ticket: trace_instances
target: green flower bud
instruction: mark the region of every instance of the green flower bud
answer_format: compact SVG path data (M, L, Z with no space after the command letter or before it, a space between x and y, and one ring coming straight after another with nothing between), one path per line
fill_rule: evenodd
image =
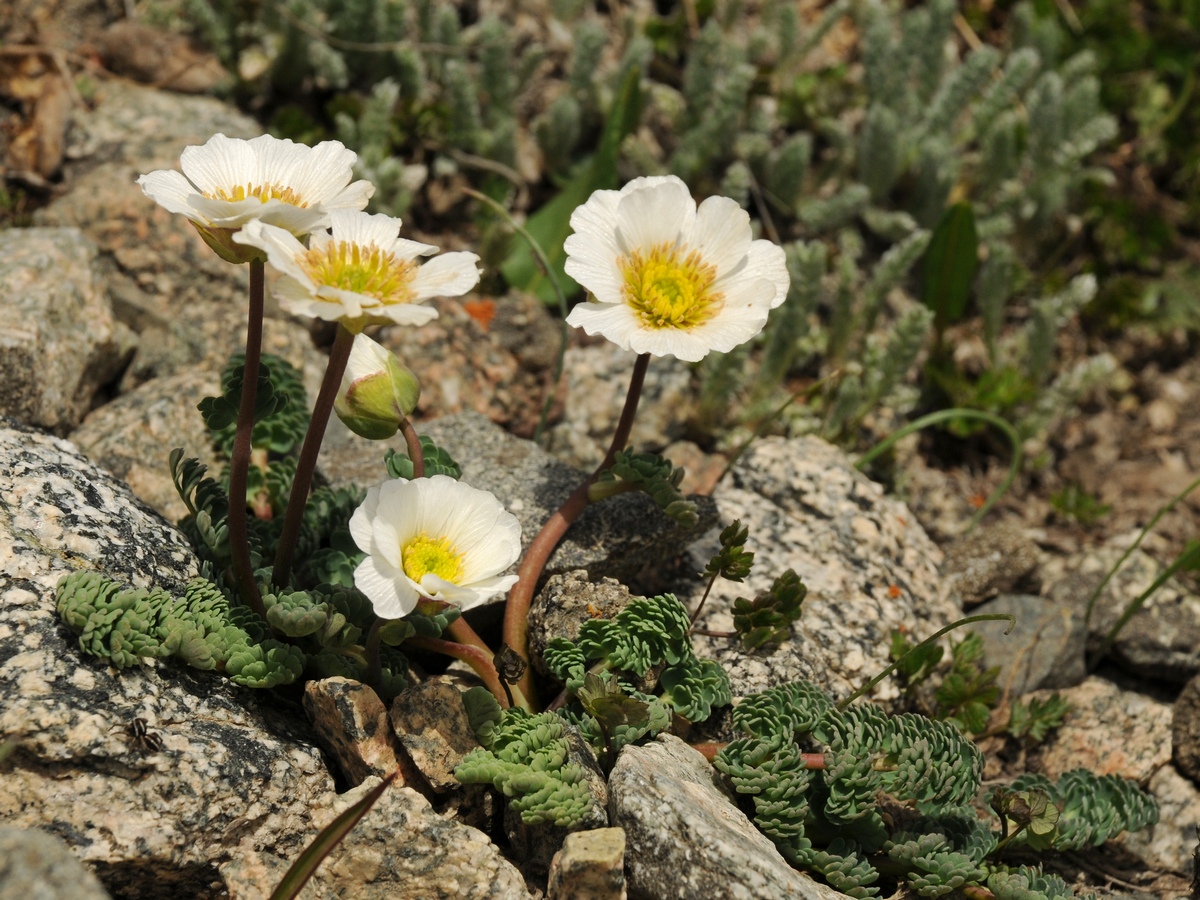
M414 373L382 346L361 333L356 335L334 408L335 412L351 431L367 439L380 440L395 435L401 422L415 410L420 394L420 384Z

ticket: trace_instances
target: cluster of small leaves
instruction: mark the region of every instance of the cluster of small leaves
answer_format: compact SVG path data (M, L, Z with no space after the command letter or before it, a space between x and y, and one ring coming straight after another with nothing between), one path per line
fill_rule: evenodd
M456 480L461 479L462 468L445 449L440 447L427 435L419 435L419 440L422 450L426 477L439 474L448 476ZM414 475L413 464L407 453L401 453L389 448L385 455L385 465L390 476L394 478L412 479Z
M287 361L275 355L265 353L261 356L255 402L251 447L282 455L289 453L303 439L308 423L306 397L301 372ZM213 433L214 443L219 451L228 456L232 448L241 398L245 359L243 352L231 356L221 376L221 396L204 398L198 406L207 428Z
M570 744L566 734L567 723L555 713L530 714L518 708L502 710L494 697L485 689L476 687L464 693L463 700L471 724L482 747L468 753L454 771L455 777L464 784L491 784L508 798L510 809L519 813L526 824L551 824L565 828L575 827L585 819L594 804L582 766L570 760Z
M774 580L769 590L759 593L752 601L739 597L733 601L734 626L744 648L751 651L768 644L781 642L790 636L791 625L800 618L802 605L807 593L807 587L793 570L789 569Z
M672 464L670 460L653 453L634 453L628 449L617 453L612 465L600 475L589 491L592 501L624 491L638 490L648 494L662 510L682 527L689 528L696 524L698 517L695 503L685 499L679 489L685 474L685 470Z
M720 577L733 582L742 582L750 574L755 554L744 549L748 538L748 528L742 526L739 518L721 531L719 538L720 548L706 565L703 576L710 579Z
M987 731L1000 699L1000 690L997 681L1000 667L984 667L982 637L971 632L962 640L951 645L949 669L939 668L944 656L943 646L933 643L914 648L903 633L897 630L892 632L891 659L899 661L897 670L905 685L905 690L931 718L950 721L969 733L978 735ZM1036 697L1028 702L1017 700L1009 706L1007 723L1002 724L1003 731L1031 746L1041 743L1049 732L1060 725L1070 708L1069 703L1057 693L1043 700Z
M1013 872L988 858L1005 846L1019 841L1032 849L1072 849L1096 845L1122 831L1141 828L1157 819L1156 802L1132 783L1110 776L1100 778L1078 769L1053 784L1041 776L1026 775L995 796L994 807L1003 818L999 833L974 809L983 769L983 755L954 725L911 714L890 716L868 703L840 710L813 684L798 681L747 698L734 709L733 726L747 735L725 746L713 762L738 794L750 801L753 820L793 864L821 873L831 885L855 898L877 896L880 868L903 873L906 885L922 897L939 898L966 886L1001 884L1014 897L1042 898L1059 896L1057 880L1025 869ZM801 748L806 744L822 751L805 754Z
M713 709L731 702L731 691L727 675L717 662L696 658L689 635L691 621L684 606L672 595L636 599L612 619L596 619L583 623L576 643L559 637L549 643L544 657L547 668L576 696L585 686L588 670L611 673L625 696L649 705L646 719L607 731L579 705L568 709L598 751L656 734L670 726L671 711L694 723L709 718Z

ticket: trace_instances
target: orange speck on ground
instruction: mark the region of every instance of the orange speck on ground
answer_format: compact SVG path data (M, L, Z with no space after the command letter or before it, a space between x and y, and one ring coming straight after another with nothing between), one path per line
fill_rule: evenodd
M888 594L889 598L894 599L899 598L902 592L900 586L893 584L888 586Z
M479 300L468 300L463 303L463 307L466 313L477 322L486 331L489 327L496 314L496 301L489 299L481 299Z
M980 510L986 502L987 498L984 494L976 493L969 497L968 501L972 508Z

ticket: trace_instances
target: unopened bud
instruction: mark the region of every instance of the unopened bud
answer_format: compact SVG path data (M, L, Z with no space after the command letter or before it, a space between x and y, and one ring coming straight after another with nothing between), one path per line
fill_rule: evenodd
M374 440L387 439L395 434L401 422L415 410L420 394L420 386L417 377L384 347L360 333L356 334L334 409L338 416L349 429L360 436Z

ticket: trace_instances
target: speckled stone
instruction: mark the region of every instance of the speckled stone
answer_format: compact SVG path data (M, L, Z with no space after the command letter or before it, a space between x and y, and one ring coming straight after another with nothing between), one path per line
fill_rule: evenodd
M831 900L845 896L790 867L767 837L760 833L717 784L719 776L699 753L674 736L663 735L647 745L624 747L610 778L610 818L613 826L623 828L626 835L626 870L630 894L665 900L708 900L719 897L729 900L780 900L787 897L803 900Z
M62 840L42 830L4 827L0 829L0 897L34 900L109 900L110 896L96 877L81 864Z
M47 435L0 428L0 733L17 745L0 790L0 818L17 827L43 827L63 837L81 859L95 868L110 891L126 897L169 897L209 891L220 879L213 862L244 841L296 853L307 830L308 809L333 786L318 749L298 735L271 695L243 689L214 675L166 663L118 671L80 652L54 610L53 589L62 574L76 568L98 569L128 584L179 589L197 565L181 534L137 502L123 486L79 456L69 444ZM125 732L133 718L143 718L164 749L140 748Z
M424 797L410 788L391 786L317 870L300 896L304 900L337 897L359 900L532 900L520 873L482 832L445 818L435 812ZM287 865L269 848L243 848L221 867L233 900L260 900L270 895ZM310 841L322 827L380 783L374 776L355 789L340 795L327 795L311 809L303 840Z
M117 375L132 353L135 337L115 320L102 283L94 267L96 247L75 228L25 228L0 231L0 328L0 414L64 435L82 420L98 390Z
M343 776L351 786L357 786L370 776L384 777L399 767L386 707L371 688L356 681L341 676L309 681L305 686L303 705L321 744L336 762Z
M624 871L625 835L622 828L604 828L573 833L567 836L561 849L555 855L551 865L547 890L547 900L624 900L627 896Z
M1172 577L1157 589L1120 632L1110 651L1110 658L1123 668L1142 677L1181 684L1200 673L1200 597ZM1152 584L1164 567L1146 553L1135 550L1099 596L1088 627L1088 650L1093 653L1127 606ZM1124 551L1107 547L1081 554L1065 564L1067 575L1048 588L1047 596L1081 616L1095 588Z
M1185 685L1172 707L1172 756L1181 773L1196 782L1200 782L1200 677L1195 677Z
M1035 589L1040 586L1036 574L1041 555L1037 546L1016 523L1006 522L994 526L984 525L956 539L947 546L941 570L944 592L963 607L969 608L1003 593L1011 593L1018 588Z
M453 776L453 770L467 753L479 746L469 722L458 688L433 678L405 690L393 700L388 713L397 738L404 751L435 792L442 793L462 786Z
M566 401L563 417L550 431L548 447L554 456L580 469L592 470L603 458L624 405L627 388L636 357L607 340L568 347L564 362ZM684 436L685 425L695 400L691 366L673 357L661 357L652 359L648 369L629 443L638 451L659 451Z
M575 642L584 622L597 618L612 619L634 599L628 588L613 579L603 579L596 583L589 581L586 570L577 570L550 577L531 605L528 621L528 638L531 662L541 674L548 674L543 659L545 649L550 640L560 637Z
M756 553L753 570L744 584L717 579L702 616L702 626L713 631L732 631L731 604L736 596L750 597L769 588L775 577L791 567L809 588L800 621L793 627L793 636L776 647L746 655L729 639L698 637L698 654L718 660L728 669L736 697L804 677L837 696L846 696L887 665L891 630L903 627L912 638L921 639L959 617L955 605L940 595L937 569L942 555L904 505L885 496L881 487L857 472L843 451L814 437L791 439L768 437L755 442L713 494L720 510L722 526L738 518L749 530L747 549ZM690 550L691 571L700 572L719 545L716 529ZM885 678L871 697L879 702L894 699L900 694L894 681ZM679 595L694 608L704 589L699 579Z
M1143 860L1152 868L1161 871L1170 871L1191 878L1195 867L1193 856L1197 846L1196 824L1200 822L1200 793L1195 784L1182 776L1169 764L1157 769L1145 787L1159 801L1159 823L1134 833L1124 833L1115 839L1117 843Z
M210 436L196 407L199 400L219 393L219 371L207 368L199 368L175 375L154 379L94 410L69 437L88 458L123 480L138 497L171 521L176 522L189 513L176 490L168 468L168 456L174 447L183 447L186 456L199 458L213 474L221 471Z
M1098 775L1116 774L1145 784L1159 768L1171 763L1172 706L1142 694L1125 690L1098 676L1091 676L1081 684L1058 692L1071 706L1062 726L1050 732L1048 739L1036 752L1038 770L1053 780L1073 768L1086 768ZM1037 692L1031 696L1044 698L1050 692Z
M512 436L479 413L464 413L415 425L419 433L428 434L462 465L464 482L493 493L521 523L523 544L527 546L546 520L587 475L556 460L531 442ZM606 576L626 581L645 567L677 557L687 544L715 521L715 506L709 498L698 498L700 520L695 529L681 530L642 493L625 493L588 508L572 527L546 566L545 576L582 567L594 581ZM401 437L388 442L368 442L351 436L342 429L332 429L322 448L320 469L334 486L355 483L368 487L387 477L381 461L388 445L402 453L404 446Z

